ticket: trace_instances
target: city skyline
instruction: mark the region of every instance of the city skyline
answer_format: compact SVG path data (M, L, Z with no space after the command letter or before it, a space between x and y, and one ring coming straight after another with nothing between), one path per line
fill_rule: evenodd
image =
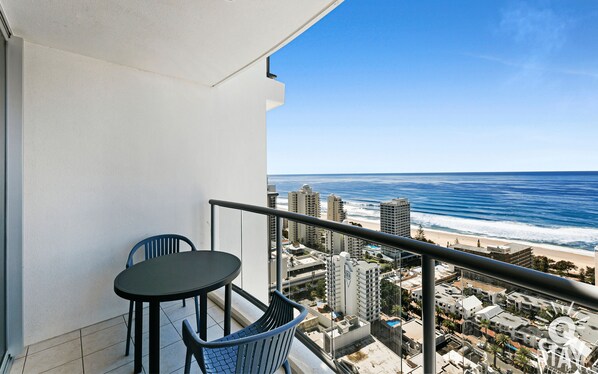
M272 70L286 86L286 104L268 114L268 174L455 172L598 170L598 152L594 143L598 136L598 65L598 52L591 45L598 35L598 4L585 2L487 2L474 4L404 3L378 0L374 3L345 2L323 20L272 57ZM294 143L309 147L299 160L288 148L290 133Z

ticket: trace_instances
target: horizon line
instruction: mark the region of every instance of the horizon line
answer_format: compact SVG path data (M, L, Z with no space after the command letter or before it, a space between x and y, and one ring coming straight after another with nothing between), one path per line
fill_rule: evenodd
M301 176L324 175L395 175L399 174L408 175L437 174L531 174L538 173L536 174L545 173L598 173L598 170L563 170L559 171L471 171L457 172L453 171L447 172L352 172L330 173L299 173L277 174L273 174L267 173L267 176Z

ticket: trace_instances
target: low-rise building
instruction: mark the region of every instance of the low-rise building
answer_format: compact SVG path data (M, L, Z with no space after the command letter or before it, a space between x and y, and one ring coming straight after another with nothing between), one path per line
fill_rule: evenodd
M423 330L422 321L418 319L414 319L404 323L401 327L402 329L402 334L393 335L393 339L396 343L401 344L409 356L415 356L422 352L423 338ZM446 341L446 335L441 332L438 329L435 331L436 347Z
M359 341L370 337L371 327L370 323L355 316L346 316L343 320L336 323L330 328L326 329L324 332L324 348L326 352L334 354L339 350L345 347L353 344Z
M529 325L529 321L523 318L504 311L490 318L490 324L489 328L495 332L507 335L509 335L512 339L516 339L516 331L522 327Z
M512 264L530 268L532 264L532 249L530 246L514 243L508 243L508 244L497 246L487 246L486 248L466 245L462 244L457 244L450 246L450 248L473 254L490 258Z
M483 306L482 302L475 296L469 296L464 299L459 300L457 303L457 314L466 319L472 318L476 312L482 310Z
M507 290L506 288L494 285L478 280L462 277L461 279L454 282L453 286L462 290L466 294L473 294L481 300L488 303L496 304L505 299Z
M503 310L500 306L496 305L491 305L482 309L475 313L475 317L478 322L482 321L483 320L489 320L493 317L503 312Z
M515 291L508 294L506 299L507 307L512 307L519 311L527 313L537 313L544 309L551 309L552 307L551 301L539 296L529 295L521 292Z

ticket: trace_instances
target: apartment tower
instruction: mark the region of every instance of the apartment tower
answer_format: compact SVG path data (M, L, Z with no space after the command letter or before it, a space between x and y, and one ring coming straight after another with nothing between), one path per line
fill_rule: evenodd
M348 252L351 256L351 258L359 260L362 259L363 253L363 248L365 245L365 241L361 239L335 232L326 230L326 248L329 253L336 255L342 252ZM345 220L341 223L348 225L355 224Z
M277 205L277 198L279 194L276 191L276 185L267 185L267 207L272 209L276 209ZM268 227L269 243L271 249L272 247L272 243L276 241L276 216L268 216Z
M338 255L334 255L327 258L326 288L327 292L327 301L332 310L337 312L341 312L347 315L354 315L371 322L379 319L381 310L380 281L380 268L378 264L352 259L350 254L346 252L342 252Z
M309 185L303 185L301 189L288 193L288 211L303 214L319 218L320 216L320 194L313 191ZM289 240L293 242L297 241L309 247L316 248L320 246L320 230L312 226L297 223L289 220L288 225Z
M327 219L332 221L339 222L343 222L346 218L346 212L344 208L344 201L338 196L332 194L328 196L327 203Z
M405 198L398 198L380 204L381 232L410 238L410 202ZM397 258L399 251L390 247L382 246L382 253L393 258Z

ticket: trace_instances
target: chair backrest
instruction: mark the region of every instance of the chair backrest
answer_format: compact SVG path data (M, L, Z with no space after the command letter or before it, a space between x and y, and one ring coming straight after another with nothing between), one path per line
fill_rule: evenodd
M163 234L144 239L135 245L129 254L126 266L127 268L133 265L133 257L137 250L144 246L145 260L152 258L174 253L178 253L180 250L180 242L182 241L188 244L192 251L197 250L191 240L181 235L175 234Z
M271 295L271 301L269 307L261 318L249 327L244 329L248 332L240 337L237 333L213 342L203 342L196 337L187 320L183 324L183 340L196 358L199 365L204 372L210 372L206 368L204 349L223 349L229 352L225 354L219 353L223 359L236 361L234 373L274 373L287 359L297 326L303 321L307 314L307 308L288 299L278 291L273 291ZM294 318L294 310L301 312Z
M272 292L271 301L268 309L262 317L256 322L255 326L260 330L266 332L260 339L239 345L237 354L236 373L274 373L284 363L288 356L297 326L301 323L307 314L307 310L302 306L291 301L279 292ZM295 308L301 312L298 317L293 318Z

